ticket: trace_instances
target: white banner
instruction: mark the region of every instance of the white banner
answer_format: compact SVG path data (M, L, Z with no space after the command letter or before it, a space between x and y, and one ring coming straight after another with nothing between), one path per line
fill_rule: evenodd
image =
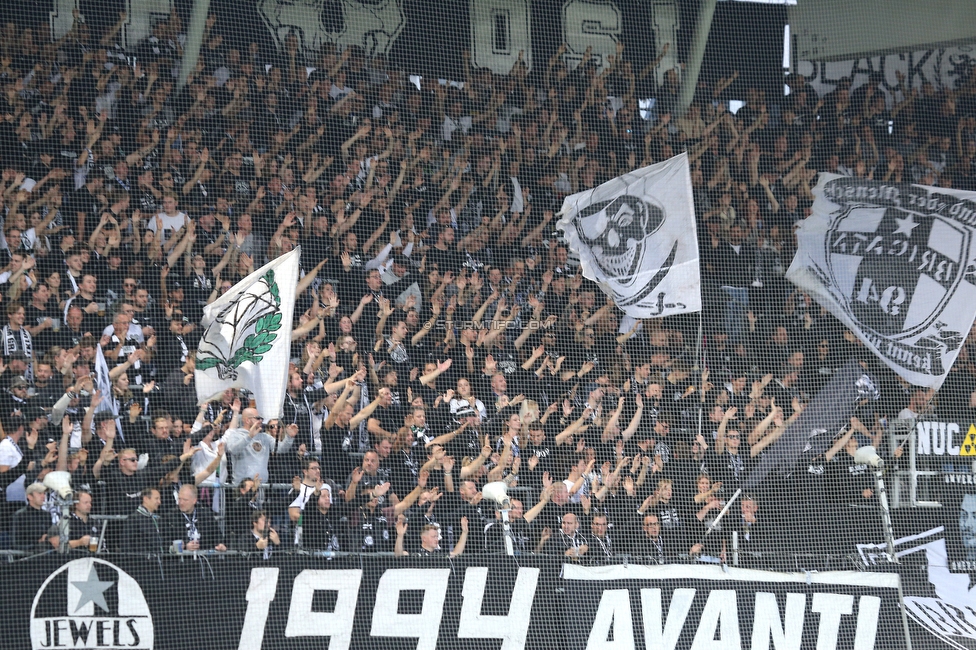
M973 274L974 255L973 236L976 231L976 193L906 184L891 184L824 173L814 191L815 199L812 215L799 224L798 251L786 277L830 311L894 371L914 385L940 387L976 317L976 279Z
M286 387L290 357L291 329L299 267L300 250L296 249L252 273L204 309L203 325L205 330L198 347L195 375L198 402L202 404L218 396L228 388L244 388L254 394L257 409L266 421L280 416Z
M624 312L635 318L657 317L701 311L701 288L698 247L691 180L687 155L683 153L667 161L643 168L611 180L595 188L569 196L564 201L558 225L564 232L571 249L578 252L585 277L596 282Z

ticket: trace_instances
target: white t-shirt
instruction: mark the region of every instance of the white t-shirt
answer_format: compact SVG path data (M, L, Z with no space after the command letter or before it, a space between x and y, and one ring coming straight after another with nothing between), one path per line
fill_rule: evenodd
M200 445L200 451L194 455L191 461L191 471L194 476L207 468L210 464L218 455L216 442L207 443L202 441ZM217 469L203 480L202 483L218 483L218 475L225 483L227 480L227 459L226 455L221 460Z
M303 483L300 486L299 491L297 496L289 506L289 508L296 507L303 511L306 505L313 495L314 494L315 486L309 486Z
M9 466L11 469L7 471L16 472L15 467L21 463L23 455L17 445L15 445L11 439L6 438L0 442L0 466ZM22 474L18 479L6 487L6 500L9 502L19 501L20 502L26 502L26 488L25 483L26 477Z
M169 233L167 231L177 232L185 226L188 220L187 215L181 211L174 216L169 216L164 212L160 212L156 215L161 219L164 232L163 231L164 240L168 239ZM151 218L146 225L146 229L155 233L157 228L156 222L155 218Z

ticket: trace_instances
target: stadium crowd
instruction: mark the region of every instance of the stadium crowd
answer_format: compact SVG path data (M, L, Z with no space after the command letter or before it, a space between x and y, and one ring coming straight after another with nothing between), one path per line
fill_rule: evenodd
M700 83L692 108L674 119L679 75L670 69L657 87L654 64L634 70L622 46L602 71L589 56L570 70L558 52L530 74L521 60L506 76L458 62L456 85L425 78L417 85L381 55L369 59L356 47L306 56L291 37L280 53L225 45L215 18L208 21L199 63L182 91L175 81L184 27L175 13L130 53L119 44L122 22L95 34L81 20L57 43L8 24L0 46L1 288L6 321L0 370L0 484L5 491L0 537L9 549L45 551L58 543L50 497L40 482L51 469L70 471L77 495L70 523L71 547L159 554L181 539L184 550L233 549L267 554L295 549L416 554L504 552L501 516L479 491L486 482L503 481L512 489L511 529L516 552L554 554L585 562L625 553L658 561L726 558L734 531L740 548L769 555L836 552L876 519L873 475L852 457L859 444L883 445L890 419L927 410L969 416L976 403L976 376L968 341L939 396L901 383L827 313L783 279L795 248L794 225L809 213L818 172L975 190L976 74L959 80L956 89L899 87L888 97L875 78L851 91L849 78L821 98L796 74L784 98L745 88L743 108L728 112L735 77ZM690 155L701 256L704 314L639 321L625 316L583 274L554 225L564 197L686 150ZM245 393L229 391L219 400L197 408L193 371L203 307L253 270L298 246L302 249L291 364L282 418L263 421ZM703 534L762 454L841 365L853 356L871 367L881 398L860 409L829 450L741 499L708 538ZM111 394L100 394L91 378L100 349L111 372ZM100 514L127 516L104 531ZM644 96L657 98L652 111L639 108Z

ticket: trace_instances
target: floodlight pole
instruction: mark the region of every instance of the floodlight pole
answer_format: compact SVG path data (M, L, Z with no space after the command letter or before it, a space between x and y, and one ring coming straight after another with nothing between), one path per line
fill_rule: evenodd
M883 478L883 466L874 469L878 500L881 513L883 527L883 531L886 543L888 561L892 563L898 563L895 553L895 548L892 519L887 496L885 485Z
M509 556L514 556L514 549L509 516L510 509L506 508L500 511L503 528L503 532L506 554Z
M195 68L197 64L204 34L211 0L194 0L183 57L181 64L178 82L178 89L182 89L186 84L190 74Z
M699 76L717 0L702 0L700 6L694 34L692 38L684 75L681 86L674 117L680 117L684 115L693 100Z
M70 550L69 542L70 536L70 525L71 507L74 502L71 495L64 497L55 492L54 499L60 510L60 517L57 525L59 538L58 551L61 554L67 554Z

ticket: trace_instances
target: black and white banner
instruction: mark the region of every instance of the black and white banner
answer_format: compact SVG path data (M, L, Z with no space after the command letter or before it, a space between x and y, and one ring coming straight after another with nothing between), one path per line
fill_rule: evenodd
M687 154L683 153L673 158L615 178L595 188L566 197L558 225L563 231L571 249L579 253L584 276L597 283L625 313L635 318L649 318L701 311L701 282L693 197Z
M732 649L810 648L905 649L908 629L899 605L899 574L891 572L840 572L782 573L702 565L648 566L637 564L580 567L541 557L463 557L453 561L416 558L272 556L270 561L232 556L146 558L119 556L44 556L0 565L0 580L5 586L3 648L195 649L238 650L324 648L332 650L414 648L418 650L539 649L727 648ZM921 629L922 648L948 647Z
M976 313L976 274L973 236L976 231L976 193L823 174L814 192L813 214L801 223L797 235L799 248L786 277L816 300L853 331L861 341L899 375L916 386L940 387L973 323Z
M895 547L905 612L908 619L913 648L950 647L959 650L973 650L976 646L976 529L976 490L972 486L948 486L941 497L944 507L936 509L903 509L894 511ZM886 565L884 541L857 544L857 552L865 567L875 568Z
M956 421L944 421L924 420L915 422L915 449L916 461L920 469L939 473L934 476L926 476L931 480L937 480L948 485L955 484L976 486L976 424L966 419Z
M693 565L584 567L567 565L563 571L568 599L577 605L577 624L569 629L577 637L568 641L567 648L618 650L637 648L851 648L858 650L907 648L907 627L899 609L899 579L897 574L842 572L802 573L790 574L729 567Z

